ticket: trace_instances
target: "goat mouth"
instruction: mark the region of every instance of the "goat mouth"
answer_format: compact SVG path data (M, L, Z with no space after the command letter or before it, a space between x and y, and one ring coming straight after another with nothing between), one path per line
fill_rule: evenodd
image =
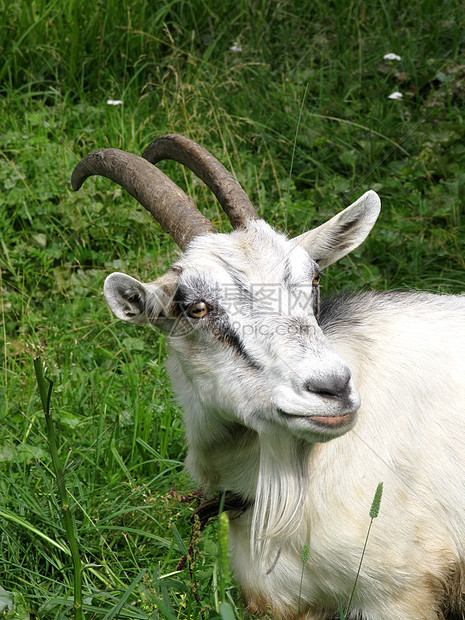
M288 413L278 407L277 412L280 417L284 417L288 419L308 420L310 422L322 428L337 428L351 423L357 411L351 411L337 415L315 416L317 415L297 415Z
M333 416L311 416L311 421L319 426L335 428L350 423L353 419L355 412L349 412L344 414Z

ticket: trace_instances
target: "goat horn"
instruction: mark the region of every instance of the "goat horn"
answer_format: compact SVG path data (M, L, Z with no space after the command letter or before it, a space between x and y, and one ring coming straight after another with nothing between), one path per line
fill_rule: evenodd
M212 155L204 148L190 139L178 134L167 134L156 139L147 146L142 155L143 158L154 164L164 159L174 160L186 166L209 187L216 196L234 228L241 228L246 226L249 221L259 219L258 214L247 195L239 183L227 169Z
M150 212L183 251L192 239L199 235L217 232L208 219L202 215L193 202L177 185L162 172L146 160L136 155L117 149L101 149L93 152L82 159L75 167L71 179L73 190L77 191L88 176L99 175L106 177L119 184L143 206L146 210Z

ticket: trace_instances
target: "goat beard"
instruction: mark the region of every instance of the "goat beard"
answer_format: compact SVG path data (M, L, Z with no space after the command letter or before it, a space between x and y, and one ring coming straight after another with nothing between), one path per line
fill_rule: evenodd
M260 454L259 471L252 519L251 536L251 545L252 555L264 563L270 565L269 573L276 562L283 547L289 545L291 537L300 529L308 499L309 474L308 467L308 458L312 445L288 435L278 437L265 434L260 437ZM309 532L305 531L295 537L295 543L300 546L308 539Z

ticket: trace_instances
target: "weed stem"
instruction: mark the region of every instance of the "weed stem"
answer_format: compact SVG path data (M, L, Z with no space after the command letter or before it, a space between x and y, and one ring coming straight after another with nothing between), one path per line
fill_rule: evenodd
M82 589L81 562L75 530L75 525L73 516L68 499L68 495L64 481L63 471L59 457L55 429L52 417L50 413L50 404L53 381L44 378L43 367L40 357L34 358L34 368L40 396L45 416L47 437L50 449L53 466L55 473L60 500L63 524L67 535L68 544L70 549L73 563L74 573L74 620L82 620Z

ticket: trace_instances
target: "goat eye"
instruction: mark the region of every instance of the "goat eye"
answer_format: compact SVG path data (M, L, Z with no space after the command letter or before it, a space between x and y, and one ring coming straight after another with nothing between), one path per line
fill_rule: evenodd
M318 285L320 281L320 274L318 273L316 273L313 278L312 283L313 286L318 286Z
M198 319L203 317L207 314L208 310L207 305L203 302L199 302L195 303L189 308L188 313L192 318L194 318Z

